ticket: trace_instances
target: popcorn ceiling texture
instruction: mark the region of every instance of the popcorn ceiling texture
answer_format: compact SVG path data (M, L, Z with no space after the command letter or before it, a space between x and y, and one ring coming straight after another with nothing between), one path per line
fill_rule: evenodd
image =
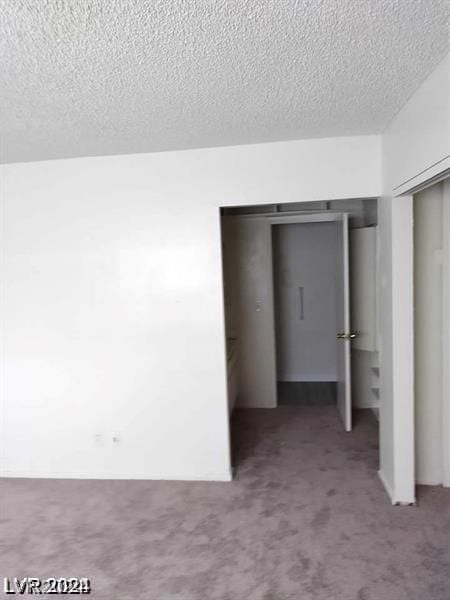
M94 155L142 152L316 137L379 133L448 51L447 0L199 0L0 0L1 72L2 105L1 114L2 162Z

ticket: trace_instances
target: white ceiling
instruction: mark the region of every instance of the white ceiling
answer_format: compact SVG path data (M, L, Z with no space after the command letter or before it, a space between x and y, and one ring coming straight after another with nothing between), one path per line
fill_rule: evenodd
M2 92L1 129L3 162L91 155L143 152L315 137L379 133L448 51L447 0L2 0L0 6L1 67L0 82Z

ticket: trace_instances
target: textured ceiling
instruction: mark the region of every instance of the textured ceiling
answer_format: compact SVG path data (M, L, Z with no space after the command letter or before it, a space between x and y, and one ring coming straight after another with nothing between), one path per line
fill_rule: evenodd
M88 155L130 153L314 137L379 133L448 51L447 0L0 0L1 61L0 65L2 161L18 161Z

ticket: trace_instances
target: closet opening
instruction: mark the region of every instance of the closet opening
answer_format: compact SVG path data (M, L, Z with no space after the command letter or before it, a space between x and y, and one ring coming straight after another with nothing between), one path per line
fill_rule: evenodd
M307 203L285 203L262 206L229 207L221 209L222 247L229 408L233 465L238 471L253 452L267 447L271 454L279 452L284 445L298 447L298 459L318 444L331 454L335 449L351 447L354 440L363 444L359 457L366 457L376 473L378 466L379 366L377 340L377 199L370 198Z
M447 366L450 358L450 177L424 188L413 196L414 226L414 334L415 448L415 479L417 484L450 486L450 379Z

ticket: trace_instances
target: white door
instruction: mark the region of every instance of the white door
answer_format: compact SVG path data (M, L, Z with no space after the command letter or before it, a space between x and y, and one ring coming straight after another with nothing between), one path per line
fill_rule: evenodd
M354 335L350 330L350 306L349 283L349 270L348 215L344 213L336 224L338 228L337 239L336 292L337 324L338 328L337 335L337 406L346 431L351 431L352 423L351 382L350 351L351 340Z

